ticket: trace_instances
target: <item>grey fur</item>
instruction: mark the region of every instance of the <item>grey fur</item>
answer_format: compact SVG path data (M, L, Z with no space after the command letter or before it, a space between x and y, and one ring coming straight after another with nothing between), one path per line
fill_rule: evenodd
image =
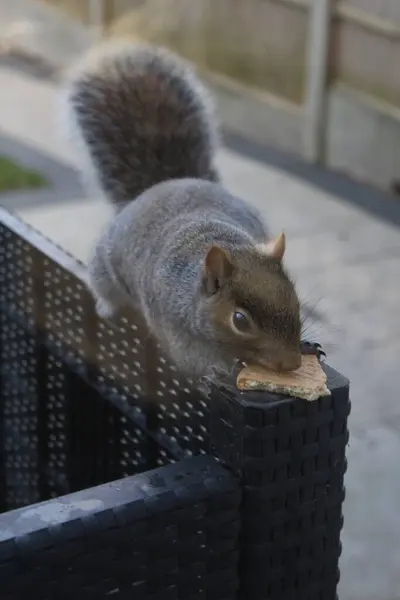
M218 184L194 179L183 179L156 184L123 209L108 226L96 248L89 267L90 285L98 301L98 312L109 319L124 305L132 305L143 314L148 326L166 352L177 365L181 372L196 380L212 371L229 372L236 357L240 357L240 346L224 341L224 334L216 329L211 319L210 300L203 289L204 261L208 249L215 243L227 250L238 264L242 259L267 279L269 271L265 259L256 248L256 244L264 242L267 234L259 215L242 200L233 196Z
M71 71L65 82L63 100L67 127L80 152L82 169L90 187L94 184L103 191L114 204L121 207L155 183L175 178L188 177L204 178L216 181L220 178L213 163L215 150L218 144L218 133L212 101L190 65L167 50L149 45L116 41L107 43L90 53L86 59Z
M88 283L97 301L97 311L102 317L111 318L125 305L131 305L142 314L151 332L182 373L194 380L231 371L236 358L258 361L267 355L287 366L298 361L300 328L298 300L293 285L279 261L266 253L267 230L258 212L247 203L231 194L220 185L213 164L217 135L209 105L198 82L180 60L159 49L125 46L86 63L72 75L67 94L67 110L91 162L89 169L112 200L122 207L105 229L93 252L88 268ZM235 310L248 304L258 334L250 340L238 334L231 322ZM206 258L212 246L228 257L230 274L226 278L210 273ZM159 93L153 97L149 91L158 89Z

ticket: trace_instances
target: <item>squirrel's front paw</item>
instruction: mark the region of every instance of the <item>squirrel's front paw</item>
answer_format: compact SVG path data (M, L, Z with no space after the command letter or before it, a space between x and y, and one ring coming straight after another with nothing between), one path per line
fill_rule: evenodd
M103 299L98 298L96 302L96 311L99 317L103 319L110 319L114 316L115 312L114 307L109 303Z
M219 386L223 387L227 385L231 385L235 375L235 366L229 367L225 365L214 365L209 367L208 371L205 377L205 379Z
M318 359L321 360L326 358L326 354L322 347L319 343L313 343L305 340L301 340L300 345L301 343L301 353L304 355L313 355L317 356Z

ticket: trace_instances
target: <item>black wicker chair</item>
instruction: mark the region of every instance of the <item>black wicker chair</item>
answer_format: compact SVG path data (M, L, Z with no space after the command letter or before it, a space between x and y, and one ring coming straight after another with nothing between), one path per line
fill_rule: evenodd
M31 600L33 593L43 600L131 599L162 600L336 600L344 492L345 450L348 439L349 390L347 380L326 366L332 396L312 402L260 393L243 394L234 389L214 389L210 400L204 400L161 354L137 316L127 313L113 326L96 318L91 298L82 281L83 266L6 211L0 213L0 600Z

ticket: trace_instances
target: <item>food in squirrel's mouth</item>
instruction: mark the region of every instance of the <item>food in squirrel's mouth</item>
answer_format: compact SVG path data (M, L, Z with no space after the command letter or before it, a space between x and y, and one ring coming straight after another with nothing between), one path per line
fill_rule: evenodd
M296 371L284 372L280 373L260 366L251 365L247 366L240 371L237 377L236 384L238 389L244 391L267 391L296 397L311 401L317 400L319 397L330 395L330 392L326 384L326 376L316 355L302 355L302 365Z

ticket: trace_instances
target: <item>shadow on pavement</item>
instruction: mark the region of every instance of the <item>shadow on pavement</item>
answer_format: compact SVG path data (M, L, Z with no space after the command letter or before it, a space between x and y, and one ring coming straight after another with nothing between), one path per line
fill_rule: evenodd
M13 49L9 52L0 53L0 68L6 67L20 72L25 76L46 81L56 81L56 70L51 66L39 58L34 57L21 50Z
M297 157L260 143L248 139L238 134L225 130L223 134L224 144L228 148L263 164L267 164L282 170L311 184L330 194L334 195L346 202L362 210L383 221L387 222L400 228L400 198L393 194L386 193L369 185L353 180L344 174L331 171L322 167L309 164Z
M34 169L43 175L50 185L46 188L32 190L24 189L0 194L0 204L11 210L16 211L32 207L69 201L86 196L85 192L80 182L80 176L78 171L68 165L64 164L24 143L5 135L0 132L0 155L11 157L17 162L27 167Z

